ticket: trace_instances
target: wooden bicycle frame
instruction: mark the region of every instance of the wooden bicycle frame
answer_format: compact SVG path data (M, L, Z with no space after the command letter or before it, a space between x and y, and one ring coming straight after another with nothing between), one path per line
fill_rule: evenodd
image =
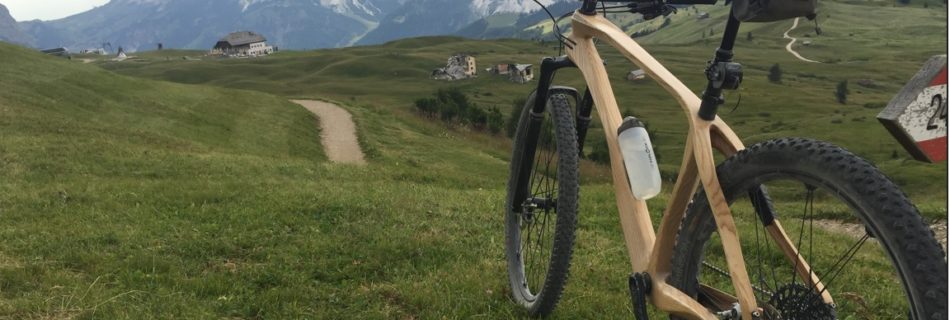
M742 142L727 124L718 117L708 122L698 115L701 103L700 98L633 40L610 21L597 14L589 15L575 12L572 19L573 31L569 38L572 45L567 50L567 56L583 74L605 132L610 155L611 168L617 203L626 246L634 273L647 272L652 280L649 299L659 310L683 317L699 319L717 319L715 314L695 300L666 282L671 270L671 256L678 230L689 202L701 184L705 191L715 219L736 294L734 301L739 301L742 319L754 319L753 314L759 311L740 246L739 237L730 209L719 184L713 152L714 148L728 157L745 148ZM635 199L629 185L616 133L622 119L601 57L594 44L595 38L605 42L615 48L657 82L677 100L686 114L689 128L682 164L667 207L657 233L654 232L646 201ZM789 260L794 263L797 275L820 291L826 303L833 303L831 297L786 234L778 220L765 228Z

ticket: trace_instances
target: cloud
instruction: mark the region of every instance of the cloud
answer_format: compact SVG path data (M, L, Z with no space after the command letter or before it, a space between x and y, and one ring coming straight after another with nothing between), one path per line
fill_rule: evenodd
M2 0L2 2L9 10L12 16L18 21L22 21L38 19L43 20L53 20L65 17L86 11L109 2L109 0L45 0L41 1L33 0Z

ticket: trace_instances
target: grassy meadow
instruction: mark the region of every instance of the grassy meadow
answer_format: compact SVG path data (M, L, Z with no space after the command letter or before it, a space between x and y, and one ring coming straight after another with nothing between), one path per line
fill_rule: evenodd
M801 62L785 51L782 35L791 25L791 21L745 24L739 33L753 32L752 40L741 37L736 46L736 60L745 65L745 80L739 92L729 92L721 115L748 144L782 136L802 136L831 141L871 160L906 190L928 218L946 218L946 180L947 166L914 162L874 118L931 55L943 53L945 45L919 45L946 43L946 29L938 25L947 15L940 6L913 6L894 8L874 2L859 4L851 2L824 1L820 21L824 32L810 47L796 47L805 57L813 56L830 63L817 64ZM208 59L197 61L169 58L160 52L141 53L138 61L99 63L103 68L127 75L188 84L198 84L261 91L287 97L330 99L358 108L365 106L382 107L400 117L411 118L415 99L428 97L438 88L459 87L481 106L498 106L507 115L513 101L534 89L529 85L518 85L483 71L494 64L514 62L539 64L541 57L557 54L554 44L511 40L482 41L440 37L401 40L379 46L300 52L283 52L261 59ZM622 111L645 119L656 133L660 162L666 176L673 176L681 161L685 124L679 106L653 81L625 82L624 77L633 68L624 58L607 47L601 47ZM719 43L686 36L707 29L684 20L643 39L644 46L697 93L705 86L705 77L701 70ZM476 55L480 75L474 80L443 82L427 79L431 70L444 65L446 57L459 51ZM582 89L583 83L577 71L562 71L556 82ZM888 29L858 24L856 19L895 17ZM839 81L848 81L850 93L846 104L837 103L833 93ZM725 7L696 7L711 12L710 24L724 21ZM767 81L768 69L775 63L784 71L781 84ZM488 152L507 153L504 139L481 138L492 146ZM805 20L792 34L800 38L815 27ZM668 39L684 39L673 44L658 41L663 34L671 34ZM937 32L924 33L922 25L942 28ZM587 137L599 140L601 132L595 129ZM863 11L870 13L857 17L845 13ZM867 88L858 84L861 79L872 83ZM678 15L693 14L695 10L685 9ZM722 26L712 24L708 27L721 31ZM191 52L189 56L201 56L203 52ZM827 47L821 43L844 43Z
M510 108L512 100L526 95L532 88L483 73L474 80L446 83L427 79L431 69L443 66L448 55L465 51L476 55L481 71L495 63L536 63L557 50L548 45L516 40L478 41L441 37L402 40L379 46L281 53L259 59L182 59L204 54L190 51L144 52L124 62L99 61L89 64L46 56L0 42L0 170L0 319L340 319L520 318L525 315L509 301L504 258L502 212L511 142L506 138L430 122L415 115L412 102L442 87L458 86L480 105ZM746 65L746 82L739 93L731 93L722 115L748 143L791 134L829 140L874 161L906 191L929 220L946 220L946 164L924 164L911 160L874 117L928 56L942 52L946 34L914 36L921 45L900 49L901 56L872 47L809 47L804 56L841 57L842 63L806 64L785 53L780 35L762 32L737 46L737 58ZM575 258L570 282L553 318L576 319L630 318L626 279L629 267L617 222L616 207L604 169L587 162ZM630 67L618 54L605 52L611 77L625 112L639 115L656 130L663 171L671 175L680 162L685 123L676 103L650 81L628 82L621 80ZM319 141L318 118L288 101L291 97L333 100L354 114L368 166L335 165L328 162ZM646 47L692 88L700 89L704 82L701 70L716 44L700 40L675 44L647 43ZM839 80L849 80L851 92L845 105L834 102L833 90ZM775 62L785 71L782 84L768 83L765 74ZM564 71L560 83L583 87L575 71ZM665 205L665 196L649 201L656 222ZM876 32L881 37L903 37L904 28ZM872 79L876 87L858 87L857 79ZM825 32L834 32L834 14ZM741 105L729 112L741 93ZM603 133L594 129L589 140ZM778 23L768 28L785 31Z

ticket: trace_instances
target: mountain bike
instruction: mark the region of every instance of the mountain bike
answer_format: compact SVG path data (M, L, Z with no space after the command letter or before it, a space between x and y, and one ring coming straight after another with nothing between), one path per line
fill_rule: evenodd
M717 114L723 91L738 88L742 78L741 65L731 60L740 21L731 13L720 46L705 70L709 81L700 98L630 37L598 12L598 3L606 14L606 5L596 0L584 0L580 9L571 14L572 34L560 37L567 55L543 59L537 87L527 100L516 131L506 203L506 257L513 300L525 308L531 317L551 314L566 285L572 256L579 209L579 162L594 108L605 133L615 196L632 273L626 277L636 319L647 319L647 302L676 319L792 319L880 318L947 319L947 261L931 230L905 195L871 163L831 143L802 138L785 138L758 143L747 148L729 126ZM655 232L646 201L634 197L625 168L617 134L622 119L595 39L617 50L659 84L681 105L689 125L683 159L658 228ZM575 88L553 85L556 71L565 68L578 68L588 86L582 95ZM625 5L627 11L654 15L670 9L668 2L642 1ZM855 236L830 231L821 225L828 219L848 221L859 232ZM717 167L714 150L726 157Z

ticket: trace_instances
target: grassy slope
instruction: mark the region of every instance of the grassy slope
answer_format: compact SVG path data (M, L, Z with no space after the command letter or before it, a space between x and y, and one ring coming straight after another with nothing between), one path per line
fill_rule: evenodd
M317 142L313 116L279 98L261 93L163 83L118 76L81 63L41 56L30 51L0 44L0 52L7 58L0 65L6 73L0 92L0 214L5 220L0 232L0 318L105 318L425 318L482 315L489 318L518 316L506 297L499 211L503 198L499 184L506 179L507 143L392 114L390 109L350 103L373 162L368 168L326 164ZM627 264L620 254L594 259L590 256L621 250L613 219L605 215L589 219L577 255L591 262L579 266L590 272L574 277L573 293L590 292L565 299L563 317L596 318L606 309L619 316L626 306L622 283L598 274L623 274ZM603 186L592 186L585 208L608 211L613 207Z
M928 217L937 218L946 217L945 184L937 177L946 176L946 166L922 164L908 159L903 150L874 118L880 109L863 108L864 104L885 104L919 68L919 64L931 55L941 53L943 46L933 45L895 47L866 40L867 47L853 47L853 43L840 40L851 48L813 46L801 51L820 57L836 57L843 63L813 64L800 62L783 50L787 42L780 37L791 23L746 24L754 29L754 40L741 39L737 45L737 59L746 66L746 80L740 93L731 93L722 114L749 143L776 137L794 135L830 140L872 160L909 192ZM197 83L258 90L289 96L330 98L355 103L390 107L399 114L408 115L413 100L427 95L438 87L461 86L481 104L509 107L510 101L531 91L530 86L513 84L501 78L483 74L475 80L447 83L428 80L428 71L443 64L446 56L455 52L474 52L482 69L496 63L538 61L539 57L553 53L550 48L533 43L512 40L476 41L435 37L400 41L380 46L306 52L284 52L264 59L221 61L142 61L134 63L106 63L103 67L125 74L185 83ZM614 87L623 108L647 119L659 132L661 161L666 172L671 173L678 167L682 148L684 123L674 101L650 81L631 83L621 80L630 67L619 55L604 49ZM655 56L697 92L705 83L699 70L717 44L697 38L694 42L679 44L645 44ZM917 35L910 39L899 35L918 28L915 21L905 27L880 28L862 27L866 34L922 43L945 43L940 34ZM825 8L854 12L870 11L868 17L881 18L893 13L894 8L871 6L884 14L864 6L833 2L823 2ZM856 27L844 27L854 22L829 19L822 20L831 44ZM852 92L846 105L836 103L832 91L840 80L850 80ZM782 85L766 81L767 70L774 62L781 65L785 75ZM669 28L648 37L658 37L666 32L688 34L707 27L687 28L674 24ZM576 87L582 86L575 71L562 72L561 81ZM901 13L916 16L933 14L938 9L901 8ZM719 8L710 10L714 16L700 23L715 23L726 10ZM864 88L855 84L857 79L872 79L879 87ZM729 112L740 94L742 103L735 112ZM832 17L845 15L833 10ZM890 158L896 150L899 159Z
M248 230L241 223L261 214L247 209L247 203L259 200L263 191L292 175L311 171L325 159L312 115L282 99L260 93L164 83L118 76L96 67L39 55L31 51L1 44L3 77L0 81L0 199L0 210L5 222L0 230L2 300L0 316L12 318L45 317L59 318L80 314L110 318L140 315L209 312L189 306L207 297L206 308L212 308L216 297L209 296L220 290L246 290L215 277L214 267L252 242L269 240L258 236L262 230Z
M336 166L324 162L312 116L280 98L260 93L149 81L116 75L89 65L44 56L0 43L1 67L7 76L0 80L0 214L5 219L0 234L0 318L247 318L395 318L482 315L493 318L518 315L505 296L501 225L497 217L503 197L499 185L506 177L506 143L453 131L415 119L395 115L388 109L350 103L373 161L369 167ZM594 293L568 299L566 317L592 317L606 308L619 315L626 296L602 288L623 288L618 281L578 275L575 289ZM618 255L585 266L594 275L625 270L625 259ZM615 231L584 236L588 244L603 243L616 252L619 235ZM596 210L610 210L612 204L602 201L585 205ZM598 229L614 230L613 219L599 219ZM607 248L597 245L591 250L599 255Z

